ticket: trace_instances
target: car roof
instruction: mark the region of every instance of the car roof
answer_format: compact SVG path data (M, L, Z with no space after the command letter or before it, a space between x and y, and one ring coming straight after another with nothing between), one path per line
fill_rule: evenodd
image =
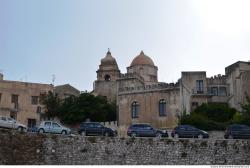
M152 126L150 124L146 123L138 123L134 124L129 125L131 126Z
M231 124L233 125L229 125L229 127L250 127L248 125L240 124Z

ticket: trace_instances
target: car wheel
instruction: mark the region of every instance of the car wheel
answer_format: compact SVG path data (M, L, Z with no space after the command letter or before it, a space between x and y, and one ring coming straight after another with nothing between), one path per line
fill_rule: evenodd
M198 139L203 139L203 135L201 134L199 134L198 137Z
M38 133L39 132L40 133L44 133L45 132L44 129L39 129Z
M67 133L64 129L61 133L62 135L66 135Z
M22 127L18 127L17 130L19 131L23 131L23 128Z
M107 133L106 131L104 134L105 137L108 137L109 135L108 131Z
M156 137L159 138L163 137L162 136L162 134L160 133L156 133Z
M175 133L174 138L178 139L180 137L178 136L180 135L176 134Z
M230 134L228 137L229 139L233 139L233 135Z
M133 133L132 131L131 136L133 138L137 137L137 135L134 131Z
M83 136L86 136L86 132L84 131L83 130L80 134Z

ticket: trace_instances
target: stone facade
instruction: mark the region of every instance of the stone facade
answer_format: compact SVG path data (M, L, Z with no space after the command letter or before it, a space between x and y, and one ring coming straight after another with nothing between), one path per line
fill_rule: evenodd
M0 160L0 164L3 165L125 165L204 165L250 165L250 140L220 140L208 139L204 140L194 139L178 139L180 140L170 139L140 138L133 139L121 138L89 137L73 136L75 137L56 135L23 134L16 132L0 131Z
M246 95L250 96L250 62L245 62L239 61L225 68L225 75L217 75L213 77L208 78L205 71L201 72L182 72L182 76L180 82L181 112L185 111L189 113L193 110L199 105L203 103L227 103L231 107L235 108L241 112L241 104L244 104L246 101Z
M70 96L76 96L76 97L80 95L80 91L69 84L64 84L66 85L60 85L55 87L54 90L55 93L58 94L59 98L64 99Z
M116 100L118 112L118 122L119 128L125 132L130 124L135 123L149 123L158 128L172 128L177 125L178 118L182 115L180 114L184 112L188 114L203 103L227 103L238 110L241 110L241 104L246 102L246 95L250 95L250 62L245 62L239 61L227 67L225 75L218 75L208 78L205 71L196 71L182 72L180 80L175 83L170 83L158 82L158 68L154 64L153 60L142 52L133 59L125 74L120 73L116 60L112 56L109 50L106 57L101 60L101 64L97 72L97 79L94 84L93 94L104 96L111 100Z
M3 77L1 81L0 79L0 115L5 116L10 116L14 118L21 123L26 125L30 127L34 126L40 123L40 121L43 115L43 106L40 104L39 99L40 95L49 91L53 91L53 86L49 84L44 84L32 83L13 81L3 80Z
M129 125L133 123L150 123L154 126L159 128L171 128L177 124L177 117L180 111L179 109L180 103L179 85L178 82L169 84L161 82L158 82L158 69L151 58L145 55L143 51L133 59L125 74L120 73L116 60L112 57L109 50L106 57L101 60L101 64L97 72L97 79L94 84L93 94L105 96L110 100L116 100L118 112L118 123L121 135L126 131ZM107 81L107 76L109 77Z

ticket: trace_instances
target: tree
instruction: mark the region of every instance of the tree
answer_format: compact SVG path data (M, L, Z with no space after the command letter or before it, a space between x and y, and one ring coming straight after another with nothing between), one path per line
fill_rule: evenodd
M203 104L195 109L194 111L189 114L191 115L184 115L181 119L180 123L183 124L188 124L193 125L201 129L208 130L224 130L227 125L231 123L236 112L237 111L233 108L230 108L227 104L215 103L211 103L209 104Z
M61 100L60 99L57 94L52 93L54 92L49 91L48 93L42 94L40 96L40 102L44 105L45 111L45 116L49 118L47 119L55 118L53 117L58 116L60 105Z
M242 110L241 123L246 124L250 126L250 98L247 96L246 98L247 100L245 104L241 106L242 108Z
M95 96L89 93L85 92L78 97L74 97L74 96L66 98L63 102L60 108L59 118L65 123L70 124L82 122L86 120L86 119L90 119L92 121L102 122L107 121L112 121L116 120L116 102L108 103L106 98L102 96Z

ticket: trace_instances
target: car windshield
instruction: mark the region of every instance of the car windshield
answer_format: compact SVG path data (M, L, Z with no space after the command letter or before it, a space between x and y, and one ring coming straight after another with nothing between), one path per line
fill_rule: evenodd
M16 121L12 118L8 118L8 121Z

